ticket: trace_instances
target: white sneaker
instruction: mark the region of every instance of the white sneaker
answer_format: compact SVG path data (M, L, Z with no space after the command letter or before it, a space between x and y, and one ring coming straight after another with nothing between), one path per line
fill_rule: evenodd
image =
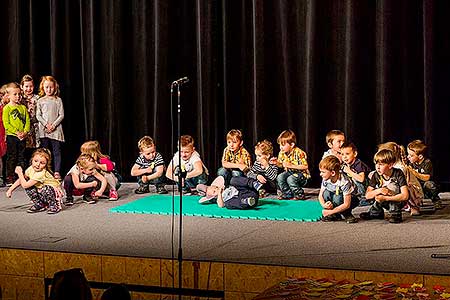
M246 199L245 198L245 202L250 206L254 206L256 203L256 199L254 197L250 197Z

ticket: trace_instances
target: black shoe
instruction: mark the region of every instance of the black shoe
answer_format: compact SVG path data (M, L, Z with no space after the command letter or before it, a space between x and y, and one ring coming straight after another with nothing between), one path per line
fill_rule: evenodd
M182 191L183 195L188 195L186 196L191 195L192 195L192 190L189 188L183 188Z
M35 213L45 211L46 209L45 207L41 207L34 205L30 207L27 211L27 213Z
M72 206L74 204L74 200L73 196L66 196L66 198L65 205L68 206Z
M149 186L147 185L140 185L139 188L134 191L137 194L142 194L151 192L149 190Z
M334 215L323 216L321 220L321 221L326 222L332 222L339 221L341 220L340 216L336 215L338 214L332 214Z
M156 188L156 192L159 194L167 194L168 192L165 188L164 186L157 186Z
M304 193L300 193L302 194L298 194L294 196L293 200L306 200L306 197Z
M442 203L442 202L443 201L439 200L434 201L433 199L434 208L437 209L441 209L443 208Z
M86 203L91 204L95 204L97 201L90 195L84 195L83 197L83 201Z
M391 223L402 223L402 216L400 215L396 215L398 216L390 216L388 220Z
M383 220L384 218L384 213L379 215L372 215L368 212L363 212L358 216L362 219L365 220L369 220L378 219Z
M356 223L359 221L352 215L347 215L349 216L345 216L345 220L347 224L351 224Z

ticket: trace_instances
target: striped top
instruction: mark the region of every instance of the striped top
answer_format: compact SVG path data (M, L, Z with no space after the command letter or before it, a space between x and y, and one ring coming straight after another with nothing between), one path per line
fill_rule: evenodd
M267 168L268 169L264 169L262 165L259 161L256 161L253 165L250 171L248 172L247 177L255 179L257 179L257 175L261 175L265 177L267 180L274 181L277 176L277 168L275 165L269 164Z
M164 161L162 155L158 152L157 152L154 159L152 160L148 160L143 156L145 155L140 154L138 158L136 159L135 164L139 165L139 169L144 169L150 167L153 169L158 166L163 165L164 167Z

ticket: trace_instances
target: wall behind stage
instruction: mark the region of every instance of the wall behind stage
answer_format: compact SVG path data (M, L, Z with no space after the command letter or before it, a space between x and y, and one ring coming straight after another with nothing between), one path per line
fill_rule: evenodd
M63 125L67 140L64 149L64 162L67 169L75 161L80 144L87 139L97 139L117 163L122 173L127 176L137 154L136 142L146 133L156 139L158 149L168 161L172 154L172 120L176 117L175 108L171 106L170 83L179 77L188 76L191 81L182 87L182 134L192 134L197 140L196 146L212 173L218 168L227 130L234 128L243 129L245 146L252 151L256 141L266 138L276 143L277 134L290 127L297 133L299 146L307 152L316 185L319 181L317 165L326 146L324 139L326 132L332 129L342 129L359 148L359 156L370 165L377 143L394 140L404 145L416 138L424 139L429 146L437 180L448 183L450 164L449 152L450 146L450 92L448 88L450 73L450 2L409 0L345 1L252 0L246 1L202 0L124 0L22 1L4 0L0 31L2 36L0 82L18 81L23 74L29 73L37 79L42 75L53 74L60 82L66 115Z

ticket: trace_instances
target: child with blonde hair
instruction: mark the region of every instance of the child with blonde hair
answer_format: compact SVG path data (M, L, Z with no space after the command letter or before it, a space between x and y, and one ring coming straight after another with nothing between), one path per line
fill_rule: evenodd
M291 130L284 130L278 137L277 142L280 146L280 151L278 157L274 162L278 167L283 168L283 172L277 175L278 188L280 189L280 194L278 198L279 200L285 199L304 200L305 198L303 188L307 183L307 182L310 177L307 160L307 156L305 152L296 146L296 134Z
M341 171L341 164L338 158L332 154L322 159L319 165L320 175L322 178L322 182L318 197L320 203L323 208L322 212L323 216L322 221L337 221L342 219L341 216L345 219L347 223L354 223L358 220L353 216L352 211L359 203L357 196L358 191L354 185L352 179L348 177L345 173Z
M91 141L88 141L82 144L80 148L81 154L87 154L93 157L96 162L96 167L99 171L106 179L108 184L109 196L109 200L113 201L118 200L119 195L117 191L120 186L120 179L118 174L115 169L115 164L111 161L109 157L101 152L101 148L99 142L95 140Z
M156 152L156 146L154 140L148 136L144 136L138 141L138 146L140 153L131 170L131 175L138 177L139 188L134 191L137 194L149 193L149 184L154 184L156 187L157 194L166 194L167 192L164 186L164 161L162 155L158 152Z
M329 148L327 151L325 151L322 158L324 158L329 155L333 155L339 158L340 161L342 161L341 147L342 145L345 141L345 133L339 130L332 130L327 133L326 138L326 143Z
M273 162L273 147L271 142L267 140L264 140L257 143L255 147L255 152L256 160L253 165L249 172L247 173L247 177L257 180L264 185L259 190L260 197L264 197L267 192L276 192L276 188L277 166Z
M15 166L21 166L24 170L26 165L25 160L25 152L26 138L30 128L30 118L26 106L21 103L21 92L19 84L13 82L6 85L6 95L10 102L3 107L2 118L6 136L7 148L7 159L6 163L7 181L7 185L11 185L15 181L14 178Z
M34 213L43 211L47 209L47 214L56 214L62 210L61 199L63 195L59 181L55 179L50 169L51 163L51 155L48 149L41 148L34 151L31 160L31 166L26 169L24 175L22 168L18 165L15 170L18 177L17 181L7 190L6 195L7 197L11 197L13 192L19 185L23 187L26 193L33 203L33 205L26 211L29 213Z
M36 104L39 97L37 94L34 94L34 83L33 79L31 75L26 74L22 78L20 83L20 87L22 91L22 102L27 108L30 118L30 131L27 136L26 143L26 148L28 153L29 151L34 152L35 148L39 146L38 121L36 117ZM30 154L28 154L28 158Z
M195 187L199 184L206 184L208 175L207 170L202 161L199 153L195 151L194 140L190 135L184 135L180 137L179 146L179 152L176 152L170 162L166 172L166 177L176 182L180 182L180 178L184 194L189 195L196 193ZM186 176L182 177L181 171Z
M5 187L6 183L3 177L3 158L6 153L7 149L6 138L5 127L4 129L3 121L1 121L0 124L0 187ZM3 85L0 89L0 115L1 117L3 112L3 108L9 101L9 100L6 93L6 85Z
M243 146L243 136L241 130L233 129L228 132L226 137L227 143L227 147L224 149L221 162L222 168L221 166L217 172L218 176L224 177L225 181L225 187L229 184L231 177L240 176L244 176L248 172L251 165L251 157L249 153Z
M66 205L69 206L73 205L74 201L73 196L79 196L83 195L83 201L89 204L94 204L98 198L102 196L108 185L106 178L101 173L97 171L97 162L90 154L81 154L78 158L75 165L70 169L64 180L64 188L66 192Z
M61 143L64 142L64 135L62 127L62 122L64 118L64 109L62 99L59 97L60 93L59 86L56 80L53 76L43 76L39 86L39 96L41 97L38 101L36 107L36 117L39 123L38 126L38 135L40 140L41 146L51 150L54 158L54 164L55 178L60 179L61 165Z

